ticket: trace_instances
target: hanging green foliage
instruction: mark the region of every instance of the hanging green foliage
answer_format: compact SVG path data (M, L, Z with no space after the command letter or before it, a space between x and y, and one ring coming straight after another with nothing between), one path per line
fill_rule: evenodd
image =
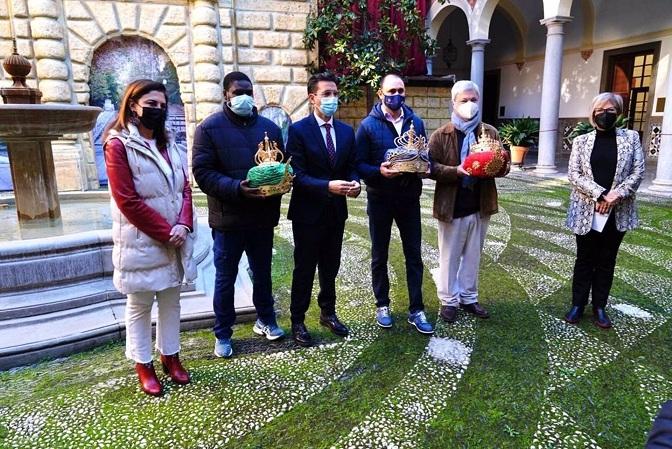
M369 2L365 0L325 0L318 3L318 10L309 16L304 34L304 44L311 50L319 46L319 60L308 67L312 74L327 67L339 78L339 88L341 99L347 102L361 98L363 94L362 86L368 86L373 89L377 88L381 77L387 73L398 73L403 71L410 61L410 51L414 42L418 42L426 55L433 55L436 42L425 33L424 20L419 11L416 0L381 0L375 10L369 10ZM403 29L391 19L393 14L403 18ZM403 30L404 36L400 39Z

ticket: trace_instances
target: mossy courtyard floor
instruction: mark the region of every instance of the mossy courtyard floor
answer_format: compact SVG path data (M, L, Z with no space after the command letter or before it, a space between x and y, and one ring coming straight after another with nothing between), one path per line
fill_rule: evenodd
M349 339L340 340L319 327L314 303L307 325L321 343L312 349L299 349L288 340L268 344L253 335L249 322L235 328L236 357L230 360L213 359L213 336L208 330L184 333L182 356L193 377L193 384L178 388L167 382L165 396L151 399L140 392L130 363L124 360L122 341L67 358L0 373L0 447L5 448L342 448L642 448L652 419L661 404L672 395L672 202L639 199L642 227L626 235L620 254L609 310L616 326L610 331L601 331L590 323L590 313L577 328L560 321L569 304L574 238L563 225L568 195L567 187L557 182L507 179L500 181L501 212L492 220L482 266L480 302L493 314L489 320L478 320L462 315L456 325L437 324L436 336L430 339L411 330L404 317L407 304L403 258L397 233L391 248L392 291L395 326L390 332L374 326L374 306L370 283L368 230L364 199L351 201L339 282L339 316L353 328ZM289 328L288 306L292 264L291 225L284 219L277 231L274 279L283 328ZM424 293L432 321L439 306L432 275L438 264L436 221L431 217L432 191L423 193L423 256L426 268Z

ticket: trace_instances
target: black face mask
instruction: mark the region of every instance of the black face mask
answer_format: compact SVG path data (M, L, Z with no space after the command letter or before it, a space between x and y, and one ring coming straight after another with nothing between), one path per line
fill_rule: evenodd
M167 114L165 109L147 107L143 107L142 116L138 117L142 125L149 129L154 130L159 130L164 126L166 119Z
M613 112L603 112L594 116L594 120L597 126L602 130L611 130L614 126L616 122L618 115Z

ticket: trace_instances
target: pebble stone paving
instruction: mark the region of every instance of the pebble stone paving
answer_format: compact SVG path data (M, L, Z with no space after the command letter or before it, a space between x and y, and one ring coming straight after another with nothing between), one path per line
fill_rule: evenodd
M133 375L117 375L81 390L34 401L3 402L0 387L0 448L201 448L236 447L236 440L251 434L321 393L351 368L371 344L385 336L372 321L374 299L370 288L368 222L364 200L351 201L338 284L338 315L352 327L350 337L304 349L289 345L276 352L251 352L226 361L212 360L192 370L193 383L185 387L167 386L164 396L152 399L140 394L118 396L112 408L108 400L138 382ZM574 236L563 226L567 198L558 197L559 181L529 181L514 177L498 181L500 189L500 212L491 219L484 251L483 269L500 269L519 284L526 296L520 299L536 312L546 348L547 370L539 413L530 449L561 449L600 448L599 437L590 433L557 399L557 393L588 375L622 358L622 353L642 342L667 323L672 313L672 246L671 219L643 220L649 237L631 244L626 236L615 277L634 293L611 297L609 308L615 327L608 344L598 335L565 323L549 299L568 288L573 268ZM453 325L437 322L436 332L399 380L363 418L334 441L324 441L324 448L412 448L451 402L478 353L478 320L460 313L460 320ZM672 398L671 374L637 362L629 374L639 379L640 395L651 420L662 402ZM423 261L430 279L438 274L437 222L431 217L432 189L424 189L421 203L423 226L433 232L424 232L422 246ZM282 218L275 237L293 245L291 224ZM390 265L392 290L403 276ZM399 234L395 227L391 237L398 242ZM192 344L185 336L184 347Z

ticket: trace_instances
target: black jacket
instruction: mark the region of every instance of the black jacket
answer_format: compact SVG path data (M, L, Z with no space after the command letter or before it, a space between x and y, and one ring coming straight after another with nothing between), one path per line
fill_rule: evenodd
M250 168L255 167L254 157L258 149L258 145L264 138L264 132L283 149L283 141L280 128L271 121L258 115L256 109L250 119L242 119L224 105L224 109L209 116L196 128L193 145L192 166L194 177L202 191L208 195L209 221L210 227L221 231L276 227L279 221L281 197L277 196L266 199L248 199L240 194L240 182L245 179Z
M646 445L646 449L672 449L672 401L665 402L654 422Z

